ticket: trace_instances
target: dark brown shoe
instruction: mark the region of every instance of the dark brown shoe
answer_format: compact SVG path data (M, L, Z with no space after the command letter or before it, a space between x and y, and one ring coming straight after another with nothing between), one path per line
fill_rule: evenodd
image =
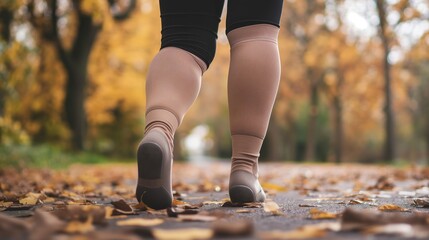
M138 147L137 155L138 167L138 181L136 189L136 197L139 202L142 202L152 209L164 209L170 207L173 199L172 192L172 154L166 137L163 132L156 129L153 129L146 134Z

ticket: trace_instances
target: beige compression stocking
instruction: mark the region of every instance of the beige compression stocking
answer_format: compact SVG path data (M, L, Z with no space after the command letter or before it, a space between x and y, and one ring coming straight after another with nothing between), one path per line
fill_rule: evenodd
M155 209L162 209L170 207L173 199L172 194L172 179L171 181L173 154L173 139L175 131L180 124L186 112L194 101L199 93L201 82L201 76L206 69L206 65L201 59L186 51L175 47L166 47L161 50L151 63L147 78L146 87L147 106L146 117L146 125L144 137L140 143L137 151L138 173L138 182L136 190L136 197L139 201L144 203L149 207Z
M201 84L201 76L206 69L206 65L201 59L186 51L175 47L167 47L160 50L157 56L152 61L147 78L146 86L147 100L146 123L145 133L155 128L161 129L169 139L169 143L172 151L173 145L173 137L176 130L180 124L185 114L196 98L199 92Z
M231 48L231 58L228 82L228 91L230 122L232 141L232 165L230 183L230 198L235 202L263 201L265 197L257 179L258 173L258 157L267 129L271 113L277 92L280 78L280 62L277 42L279 27L267 24L256 24L235 29L227 34ZM246 189L250 187L250 193Z

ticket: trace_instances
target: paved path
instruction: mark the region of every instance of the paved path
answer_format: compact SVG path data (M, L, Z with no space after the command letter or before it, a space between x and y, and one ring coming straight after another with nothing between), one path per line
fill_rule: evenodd
M309 225L341 221L341 216L335 219L323 220L315 220L311 218L310 209L316 208L329 213L342 213L346 208L371 210L375 212L381 212L376 208L385 204L393 204L408 210L400 213L381 213L394 219L399 214L403 217L429 213L429 208L417 208L412 205L414 198L429 198L429 170L417 168L401 169L388 167L357 165L307 165L285 164L261 164L261 182L268 194L268 198L279 205L281 214L276 215L261 208L225 207L220 206L228 197L226 190L229 167L227 163L205 163L200 165L175 164L174 185L178 195L182 201L191 204L204 204L196 210L221 220L228 221L233 225L248 220L254 228L254 232L245 234L237 239L257 239L275 231L287 232ZM79 202L79 197L83 197L94 205L111 206L111 202L122 198L132 205L136 201L132 198L135 181L135 167L128 165L108 165L104 166L76 166L64 171L57 172L32 170L17 173L7 171L0 174L0 181L5 184L0 196L6 196L5 187L8 191L37 192L48 187L55 191L75 192L77 197L66 198L58 196L55 203L38 204L27 210L6 210L1 213L26 220L33 218L34 210L38 208L50 209L55 208L60 200L67 205L74 201ZM123 240L133 236L150 238L152 229L177 229L200 228L213 229L214 222L184 222L168 216L163 212L143 211L135 215L125 216L129 218L163 219L163 223L154 227L140 229L119 227L117 222L125 219L121 218L109 219L106 225L96 225L96 232L110 232L125 233ZM340 232L326 231L325 239L340 239L346 237L350 239L403 239L398 233L389 236L381 235L364 235L360 232L344 231ZM71 236L63 233L55 236ZM429 229L429 218L425 227ZM225 238L216 236L216 240ZM26 174L27 178L19 178ZM14 186L20 183L20 187Z

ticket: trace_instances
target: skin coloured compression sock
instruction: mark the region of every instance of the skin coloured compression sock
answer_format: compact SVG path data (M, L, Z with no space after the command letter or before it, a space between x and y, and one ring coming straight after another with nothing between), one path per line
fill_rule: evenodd
M256 24L235 29L227 34L231 49L231 57L228 81L228 96L232 145L232 163L229 187L229 193L232 202L264 202L265 194L258 180L258 163L259 153L267 130L270 117L277 92L280 79L280 61L277 41L279 28L268 24Z
M136 197L139 202L143 202L149 207L155 209L162 209L170 207L173 199L172 192L172 185L173 141L175 131L180 124L185 114L196 98L199 92L201 84L201 76L206 69L206 65L201 59L186 51L175 47L167 47L160 50L151 63L148 74L146 84L146 92L147 104L145 133L143 138L138 147L137 153L138 169L138 182L136 192Z

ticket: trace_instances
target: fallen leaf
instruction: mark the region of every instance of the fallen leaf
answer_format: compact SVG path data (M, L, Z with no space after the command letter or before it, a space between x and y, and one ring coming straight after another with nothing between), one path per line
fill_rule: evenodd
M212 205L212 204L216 205L220 204L224 204L226 202L220 201L205 201L204 200L203 205Z
M286 192L288 189L284 186L283 186L276 184L267 182L263 182L261 185L263 189L272 191L277 192Z
M248 220L236 220L232 222L230 221L218 221L214 223L213 228L215 236L222 237L243 237L252 235L254 231L254 226L252 221Z
M391 224L375 226L372 226L364 230L365 235L366 234L376 234L391 235L400 236L406 238L429 238L429 229L425 226L418 226L402 223L398 223L396 224Z
M321 207L321 205L311 204L299 204L299 207Z
M12 206L13 202L8 202L0 201L0 211L4 211L5 210L11 206Z
M173 206L177 206L184 205L189 204L185 202L177 199L175 198L174 197L172 204Z
M272 213L274 215L283 215L283 213L280 209L279 205L276 203L272 201L267 202L263 203L264 210L265 212Z
M64 208L54 210L53 214L57 216L59 219L67 221L77 221L81 222L86 221L90 216L94 224L104 224L106 221L106 217L108 214L106 208L101 206L85 205L68 205Z
M415 198L417 199L413 199L413 205L416 207L425 208L429 208L429 198Z
M68 223L64 230L64 232L69 233L86 233L94 230L94 227L92 223L93 221L92 216L89 216L87 220L84 222L76 221L72 221Z
M323 219L335 219L339 217L341 215L337 213L326 212L315 208L312 209L311 208L309 212L311 216L310 219L316 220Z
M251 213L251 210L247 209L240 209L236 210L236 213Z
M55 198L49 197L48 197L43 200L41 201L44 203L52 203L56 201Z
M23 198L19 200L19 203L23 205L36 205L39 199L34 196L30 196Z
M117 222L117 225L120 226L138 226L149 227L159 225L163 223L165 221L161 219L153 219L135 218L130 218L132 219L122 220Z
M30 239L33 240L37 240L52 239L52 235L58 231L62 230L66 224L66 223L57 218L56 216L48 212L43 211L39 209L38 208L35 212L34 219L34 224L32 227L31 235Z
M132 205L132 208L135 210L141 211L145 211L149 209L148 208L143 202L139 202L138 204Z
M209 239L213 237L214 233L214 231L210 229L194 228L184 228L180 229L173 229L169 230L165 229L154 229L152 232L154 238L162 240L173 240L171 239L180 240L203 239Z
M421 214L405 215L397 213L387 213L370 210L364 210L360 209L358 210L347 208L343 213L341 219L341 231L360 230L364 230L370 227L378 225L384 225L391 224L404 223L414 225L426 225L428 224L427 220L429 217L427 214Z
M116 209L121 211L122 212L128 212L132 213L133 212L133 208L127 203L122 199L119 199L121 200L111 202L111 203L115 208Z
M383 204L385 205L380 205L378 208L378 210L383 211L390 211L394 212L395 211L402 212L406 212L411 211L410 209L406 209L401 207L397 205L391 204Z
M27 239L29 233L31 229L31 225L29 222L13 217L4 214L0 214L0 228L1 236L7 239L10 237L9 239Z
M167 215L170 217L178 217L178 215L182 214L187 215L191 215L200 213L198 212L200 211L193 209L186 209L178 207L173 207L171 208L167 208Z
M218 218L214 216L204 215L198 214L194 214L196 215L179 215L177 216L178 220L183 221L201 222L209 222L216 221Z
M264 232L258 235L260 238L265 239L302 239L317 238L321 238L326 235L328 231L332 231L336 232L340 230L340 223L336 222L330 222L328 223L323 223L311 225L306 225L294 230L290 231L278 231Z

